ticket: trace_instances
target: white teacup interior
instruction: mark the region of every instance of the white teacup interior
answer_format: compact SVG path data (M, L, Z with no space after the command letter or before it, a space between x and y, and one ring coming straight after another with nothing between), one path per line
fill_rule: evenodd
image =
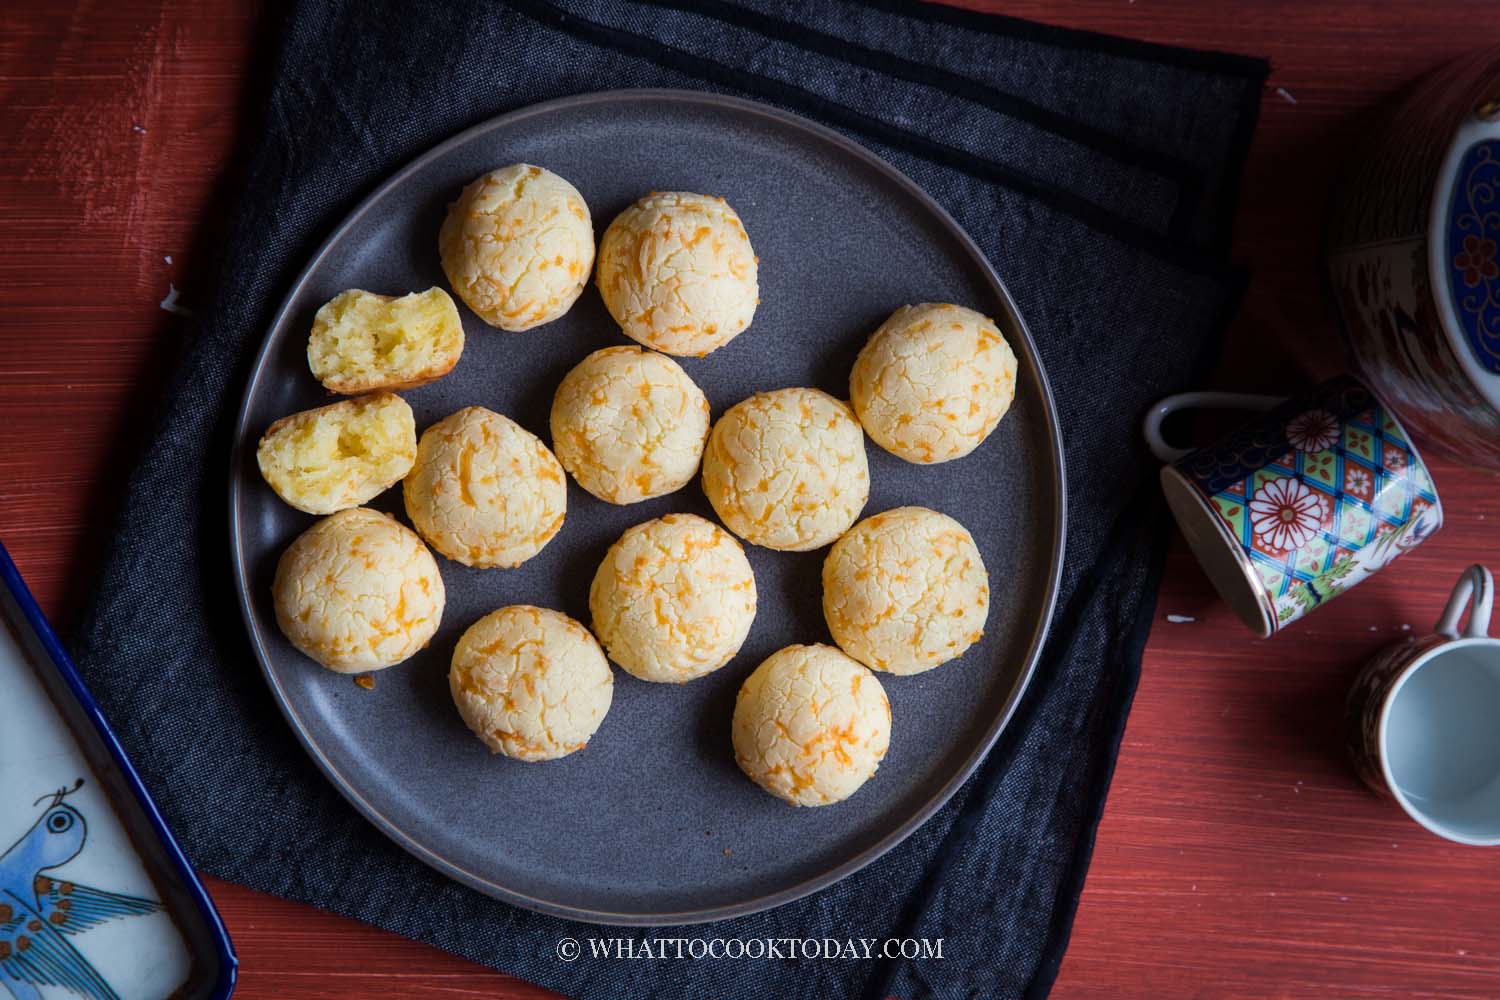
M1409 668L1389 698L1381 723L1381 744L1388 783L1403 807L1419 822L1437 834L1459 842L1484 845L1500 844L1500 643L1485 638L1451 642Z

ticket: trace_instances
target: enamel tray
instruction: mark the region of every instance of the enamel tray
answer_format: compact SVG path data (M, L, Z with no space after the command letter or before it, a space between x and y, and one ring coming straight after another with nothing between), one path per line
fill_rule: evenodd
M7 552L0 546L0 688L0 917L0 997L35 1000L64 991L97 1000L220 1000L231 995L237 962L220 919L98 708L24 584Z
M257 656L286 717L328 779L378 828L425 862L485 893L541 911L598 922L672 924L712 919L769 907L819 889L865 865L911 833L953 793L999 735L1032 673L1054 604L1065 531L1061 449L1052 400L1033 343L1008 293L974 244L930 198L886 163L840 135L793 115L741 100L684 91L621 91L558 100L502 116L446 141L391 177L340 224L297 279L269 331L247 387L232 464L230 526L239 595ZM566 526L540 554L515 570L474 570L439 558L448 594L444 620L429 648L403 665L375 674L373 691L320 668L290 647L275 623L269 588L279 554L314 519L282 504L258 475L253 451L261 432L278 417L329 401L307 369L305 350L313 313L334 294L351 287L396 294L444 284L435 239L446 207L468 180L517 160L542 165L573 181L590 205L597 235L627 205L650 190L691 190L725 196L740 214L760 258L761 305L749 330L705 359L679 359L719 413L755 391L809 384L846 399L849 368L864 339L897 305L934 300L967 304L997 319L1019 358L1018 399L990 440L963 460L932 467L910 466L869 443L872 491L866 514L914 502L944 510L972 530L988 568L995 598L984 638L959 661L915 678L882 676L894 716L892 747L875 778L844 804L795 810L759 790L738 771L730 750L729 723L738 684L765 656L788 643L828 642L817 582L824 552L780 553L747 545L761 600L757 620L739 656L721 671L687 685L649 685L617 670L613 707L586 750L559 761L530 765L492 756L465 728L450 700L445 674L457 636L484 613L515 602L554 607L588 623L588 584L606 548L629 526L675 510L713 516L696 480L676 494L622 508L599 502L570 482ZM564 319L520 335L489 329L463 307L466 353L449 377L404 394L423 427L463 406L477 404L507 414L547 441L550 398L564 373L595 348L626 342L591 286ZM371 504L405 520L398 487Z

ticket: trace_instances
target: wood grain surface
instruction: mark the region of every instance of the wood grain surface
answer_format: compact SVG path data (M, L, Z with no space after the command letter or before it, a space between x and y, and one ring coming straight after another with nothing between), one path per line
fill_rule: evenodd
M1432 459L1448 522L1435 538L1382 574L1273 640L1255 640L1236 624L1180 544L1174 544L1136 699L1067 958L1053 995L1061 998L1262 997L1492 997L1500 995L1500 855L1436 840L1360 787L1339 755L1336 723L1344 691L1360 662L1387 641L1429 627L1460 568L1478 560L1500 569L1500 479ZM181 0L73 1L8 9L0 45L0 535L58 628L67 630L89 588L137 447L190 323L159 306L174 285L189 310L200 293L231 183L225 179L258 26L255 4ZM1500 41L1500 22L1463 0L1370 4L1353 0L1208 4L1193 0L1032 0L1003 6L1011 14L1155 41L1268 55L1274 63L1242 193L1235 252L1256 275L1214 382L1238 389L1287 389L1338 369L1331 320L1317 280L1317 237L1331 169L1363 115L1407 79L1468 48ZM387 933L213 880L209 882L243 959L241 998L549 996L546 992Z

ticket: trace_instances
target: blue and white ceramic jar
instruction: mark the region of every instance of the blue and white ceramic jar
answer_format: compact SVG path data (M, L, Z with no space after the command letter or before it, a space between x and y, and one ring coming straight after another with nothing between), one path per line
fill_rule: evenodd
M1329 228L1328 266L1345 340L1357 372L1422 440L1468 464L1500 472L1500 46L1452 62L1413 86L1356 143L1343 173L1334 186Z

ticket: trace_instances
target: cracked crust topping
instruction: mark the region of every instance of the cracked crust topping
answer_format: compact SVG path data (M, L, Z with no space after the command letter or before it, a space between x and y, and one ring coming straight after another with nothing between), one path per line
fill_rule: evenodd
M406 511L420 535L442 555L466 565L485 568L517 566L538 553L562 527L566 509L566 487L562 467L549 449L534 435L506 417L480 406L464 408L427 428L418 443L416 464L405 479L403 489Z
M567 180L542 168L520 162L488 173L469 184L449 209L438 236L442 267L456 293L486 324L510 331L524 331L564 316L584 290L593 265L595 250L591 216L582 196Z
M456 305L446 291L435 286L423 292L394 297L353 289L340 293L316 312L306 354L311 372L330 392L344 394L415 388L445 375L457 364L465 344L462 325Z
M366 503L404 477L416 459L415 421L409 405L395 394L380 393L293 414L270 425L257 446L257 462L263 478L286 503L304 512L323 515Z
M853 524L869 497L869 475L863 433L848 405L816 389L789 388L754 395L726 411L712 429L703 459L703 489L724 524L745 540L773 549L799 551L817 548L833 541Z
M1014 397L1017 362L1010 347L993 321L975 311L954 305L929 303L898 308L870 337L853 366L850 383L852 405L866 431L884 450L917 464L936 464L968 455L990 435L1009 408Z
M296 538L279 559L272 589L277 621L284 634L298 649L331 671L349 673L380 669L402 662L427 645L437 628L444 608L445 589L434 558L415 533L387 515L365 508L353 508L323 518Z
M988 576L972 536L960 523L944 514L921 507L902 507L880 513L859 523L832 546L822 568L824 615L835 641L848 654L871 668L897 674L917 674L959 657L982 636L989 609Z
M612 703L613 674L597 641L581 624L561 612L525 605L503 607L481 618L466 630L455 647L449 674L450 691L463 721L491 750L521 761L554 760L582 749L597 730Z
M730 534L708 520L691 514L672 514L629 528L605 555L590 588L590 607L594 628L612 660L634 676L647 681L679 683L699 678L727 664L741 648L756 614L757 596L754 575L740 545Z
M609 503L627 504L673 492L690 482L697 470L709 429L709 403L701 390L675 360L630 345L599 350L586 357L564 377L555 394L550 419L553 446L562 465L587 492Z
M653 193L626 208L608 227L601 241L596 281L607 309L629 337L651 348L673 355L703 356L729 342L750 325L759 300L756 257L739 216L722 198L682 192Z
M763 789L797 807L823 805L845 800L874 775L890 744L891 720L888 699L875 675L839 650L821 645L790 645L771 655L746 679L737 696L732 723L732 740L737 762L743 771Z

